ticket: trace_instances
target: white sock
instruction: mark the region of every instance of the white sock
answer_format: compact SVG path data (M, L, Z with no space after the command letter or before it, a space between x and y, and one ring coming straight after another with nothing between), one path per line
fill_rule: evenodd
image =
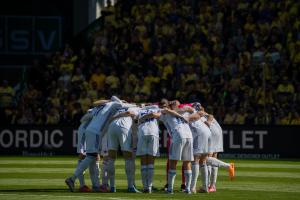
M97 189L98 188L100 187L99 176L99 161L94 160L93 163L92 161L89 167L90 178L92 183L93 188Z
M134 181L133 177L134 179L133 159L126 159L125 162L125 170L127 178L128 186L128 188L130 188L134 186Z
M170 169L168 173L168 191L173 191L174 183L176 175L176 170L174 170Z
M81 175L80 173L77 178L78 178L80 184L80 188L84 186L85 184L84 175L84 171ZM82 160L78 160L77 167L78 168Z
M197 163L193 163L192 166L192 176L191 187L190 189L192 190L196 189L197 180L199 175L199 164Z
M209 165L215 167L223 167L227 169L230 167L230 164L224 162L216 158L212 157L208 157L207 162L206 160L207 165Z
M147 165L141 165L141 177L144 190L145 189L149 188L148 187L147 183L148 183L147 177L148 173L147 172L148 170Z
M154 170L154 166L153 164L149 164L148 167L147 174L148 174L147 178L148 184L147 182L148 188L150 191L152 188L153 182L152 184L153 180Z
M205 162L204 165L203 163L200 167L202 184L202 189L205 189L203 190L208 191L208 181L209 183L208 178L208 168Z
M211 175L212 167L211 165L207 165L208 177L207 176L208 182L209 187L211 185L210 180Z
M80 163L76 169L72 177L71 177L74 182L76 178L82 174L83 174L83 173L89 166L92 162L96 160L96 157L92 156L86 156Z
M211 187L215 187L216 185L217 178L218 172L218 167L212 167L211 175L210 180L211 178L210 182L211 184L210 185Z
M110 187L115 187L115 160L113 159L109 159L108 162L108 170L107 168L108 173L108 177L110 181Z
M190 191L191 182L192 178L192 170L184 170L184 174L186 182L186 190Z
M101 173L102 179L102 185L108 185L108 171L107 173L108 162L107 160L103 160L102 165Z

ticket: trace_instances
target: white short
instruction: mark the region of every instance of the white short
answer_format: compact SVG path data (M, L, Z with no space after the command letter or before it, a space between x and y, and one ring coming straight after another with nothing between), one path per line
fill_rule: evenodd
M194 160L193 153L193 140L190 138L182 138L184 139L180 139L172 140L171 143L169 151L169 160L177 160L188 161L192 161Z
M148 155L155 156L159 156L159 137L157 137L153 135L147 135L139 134L138 137L137 151L136 154L137 156Z
M101 156L106 157L104 156L108 156L108 138L107 134L105 134L102 139L101 146L101 153L100 151Z
M77 134L77 153L80 154L84 154L86 152L86 148L85 133L85 129L81 128L79 128Z
M213 122L210 126L211 133L210 150L209 148L210 153L218 152L222 152L224 151L223 146L223 137L222 128L217 124L219 123Z
M100 150L101 139L99 134L97 134L87 131L85 131L86 147L86 153L98 153Z
M210 142L211 136L211 132L208 128L206 129L192 129L192 131L196 131L197 134L192 134L194 135L193 142L193 153L194 155L205 154L209 153Z
M132 137L131 128L130 130L126 129L114 124L110 124L107 134L108 136L108 150L118 150L119 144L120 146L122 151L127 151L132 152Z

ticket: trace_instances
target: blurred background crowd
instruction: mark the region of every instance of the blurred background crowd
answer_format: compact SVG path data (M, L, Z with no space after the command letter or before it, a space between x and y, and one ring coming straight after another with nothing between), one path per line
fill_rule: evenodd
M80 118L94 100L109 98L112 94L131 102L158 102L161 98L176 99L182 102L200 102L221 124L278 125L300 125L300 16L300 2L291 0L209 0L204 1L190 0L138 0L136 1L119 1L115 6L108 5L103 12L104 22L103 27L91 35L93 45L89 48L74 49L71 44L66 44L62 50L33 61L33 66L28 74L26 87L20 95L5 79L1 84L0 91L1 123L10 124L66 124L78 125Z

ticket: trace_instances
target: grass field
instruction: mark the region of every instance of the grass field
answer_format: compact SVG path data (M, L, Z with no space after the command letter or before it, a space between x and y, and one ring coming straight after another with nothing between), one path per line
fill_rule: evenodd
M0 157L0 199L7 200L18 199L31 199L29 200L41 199L45 200L50 199L81 199L85 200L90 199L99 199L118 200L123 199L127 200L132 199L186 199L207 199L211 200L215 199L230 200L240 199L247 200L255 200L259 199L268 200L275 199L300 200L300 161L269 161L247 160L236 160L236 179L233 181L229 181L227 171L223 169L219 169L219 174L216 193L187 195L175 190L175 195L169 195L160 191L152 194L130 194L126 193L126 180L124 170L124 161L120 158L116 163L117 193L69 193L63 179L72 174L76 164L76 157ZM158 159L155 166L155 177L154 186L161 188L165 183L165 159ZM137 188L141 188L139 162L136 161L137 166L136 177ZM175 186L179 191L180 183L180 172L178 169ZM88 174L86 174L86 182L89 184ZM198 186L200 184L198 179Z

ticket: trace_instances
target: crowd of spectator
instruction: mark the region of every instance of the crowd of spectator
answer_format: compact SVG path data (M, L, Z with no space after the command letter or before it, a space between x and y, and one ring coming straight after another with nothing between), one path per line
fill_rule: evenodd
M191 102L200 101L206 108L208 113L213 113L221 124L255 124L300 125L300 18L300 2L291 0L205 0L201 1L191 0L150 0L120 1L113 7L108 4L104 26L92 34L93 46L89 49L81 49L76 51L67 43L62 51L47 55L43 59L34 61L30 74L28 87L17 104L13 106L7 102L12 100L14 95L5 82L0 89L0 101L3 112L3 121L12 124L70 124L77 125L81 116L91 105L94 100L108 97L114 94L130 102L157 102L162 98L177 99L183 102Z

